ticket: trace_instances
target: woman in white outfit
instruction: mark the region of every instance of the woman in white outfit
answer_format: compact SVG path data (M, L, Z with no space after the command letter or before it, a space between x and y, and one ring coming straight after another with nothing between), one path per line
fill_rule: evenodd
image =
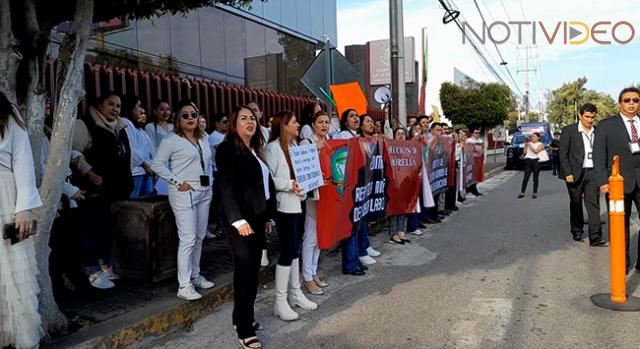
M329 285L326 282L320 279L317 274L318 263L320 252L318 245L317 229L316 220L317 216L316 211L317 202L319 199L319 191L316 189L308 195L306 202L306 207L304 231L302 246L302 256L304 285L308 292L315 295L321 295L325 293L321 288ZM329 116L326 112L320 111L314 114L310 122L313 132L310 137L303 139L300 143L301 145L310 144L316 144L318 152L326 145L325 141L330 128L330 120Z
M174 124L174 132L163 139L152 164L152 170L169 183L169 201L175 216L179 235L178 258L178 278L179 284L178 297L188 300L196 300L202 297L194 288L206 289L214 287L214 283L207 280L200 274L200 261L202 249L202 243L206 233L210 206L212 198L212 163L211 152L205 132L199 126L199 113L197 107L190 101L181 101L176 108L176 118Z
M35 232L33 227L31 210L42 205L36 186L33 158L28 135L22 122L14 115L12 106L4 94L0 93L0 193L0 227L14 223L20 242L12 245L10 240L0 240L0 347L12 346L17 349L32 348L37 347L44 333L41 326L41 320L38 310L38 299L39 287L36 277L39 273L35 256L34 239L28 237Z
M280 238L280 253L276 269L276 297L274 307L274 314L283 320L288 321L296 320L299 316L290 306L286 298L294 305L306 310L315 310L318 305L307 299L300 289L299 258L299 249L304 227L302 205L305 195L295 179L293 168L289 154L289 147L295 146L299 131L299 125L293 113L289 111L284 111L277 114L273 120L270 141L265 148L265 158L275 185L277 206L276 219L277 230Z
M156 151L160 144L163 138L172 133L174 128L171 118L172 114L170 104L165 100L158 100L153 106L152 113L153 117L152 121L145 126L145 130L153 143ZM156 182L154 187L158 195L168 195L168 185L166 181L161 178L157 178Z
M142 106L140 99L136 96L130 95L125 95L123 99L123 121L126 126L125 131L129 140L131 151L131 170L134 184L134 188L131 197L133 199L150 195L154 192L154 185L153 180L155 175L151 169L151 164L156 150L153 142L143 127L146 122L146 113Z

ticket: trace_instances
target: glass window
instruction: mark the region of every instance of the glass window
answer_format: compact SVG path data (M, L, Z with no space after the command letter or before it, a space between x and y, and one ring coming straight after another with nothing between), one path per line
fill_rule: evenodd
M226 55L226 71L230 78L234 77L238 79L244 80L244 60L247 56L246 51L246 29L245 24L246 20L235 15L227 13L223 13L224 21L224 32L225 40L224 40Z
M172 56L178 63L179 71L191 74L201 74L201 59L199 29L199 22L198 11L192 11L183 16L179 14L170 17L171 31L171 48Z
M225 31L223 23L225 13L215 8L204 8L199 10L200 42L202 57L203 75L208 78L224 81L226 68Z

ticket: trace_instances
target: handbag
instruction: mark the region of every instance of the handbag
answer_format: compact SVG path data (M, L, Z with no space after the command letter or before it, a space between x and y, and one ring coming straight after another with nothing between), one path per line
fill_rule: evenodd
M550 160L549 157L549 156L546 150L543 150L537 154L538 156L539 162L546 162Z

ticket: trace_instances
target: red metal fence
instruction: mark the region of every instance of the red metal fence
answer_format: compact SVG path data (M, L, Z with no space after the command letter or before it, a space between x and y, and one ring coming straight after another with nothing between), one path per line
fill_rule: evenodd
M257 101L265 116L273 115L278 112L287 109L299 115L306 104L314 102L315 98L288 95L273 91L260 90L221 83L196 77L187 77L161 74L96 64L85 63L85 84L86 94L78 113L86 113L87 101L91 101L105 92L112 91L121 94L133 94L139 96L146 110L150 112L153 101L160 99L165 99L172 105L185 97L194 100L207 120L215 113L229 113L234 106L252 101ZM57 96L56 74L57 61L53 59L48 59L45 65L45 79L48 96ZM56 100L52 100L52 107L55 107Z

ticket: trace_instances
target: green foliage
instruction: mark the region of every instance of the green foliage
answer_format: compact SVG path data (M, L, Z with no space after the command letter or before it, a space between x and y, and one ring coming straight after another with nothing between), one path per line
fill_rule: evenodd
M593 103L598 109L596 122L615 114L617 111L617 107L615 101L610 95L593 90L590 90L585 87L588 81L586 77L583 77L568 83L564 83L561 87L551 92L551 99L548 105L549 121L557 127L563 127L576 121L580 106L586 103Z
M498 125L502 125L507 117L509 112L514 109L514 98L507 86L495 83L467 83L463 86L459 86L448 82L441 84L440 95L440 100L444 115L455 124L464 124L470 127L475 127L490 128Z

